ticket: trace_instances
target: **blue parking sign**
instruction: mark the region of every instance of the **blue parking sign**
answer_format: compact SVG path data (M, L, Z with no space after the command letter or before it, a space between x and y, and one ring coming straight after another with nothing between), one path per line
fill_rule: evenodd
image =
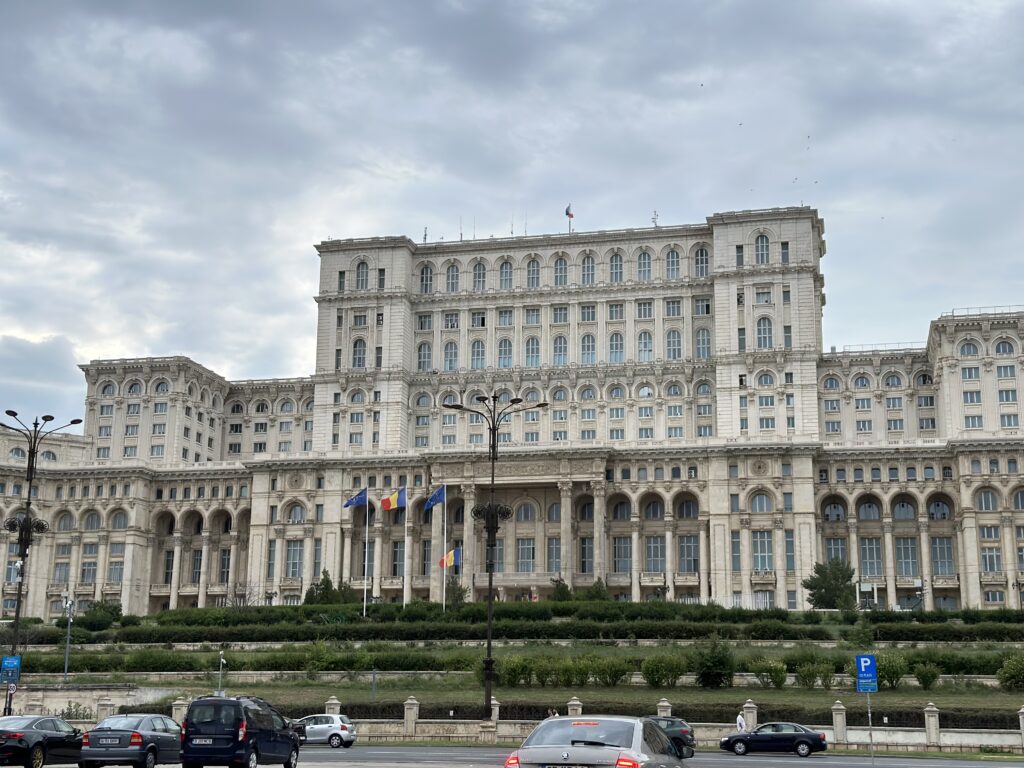
M878 690L876 657L873 655L857 655L856 660L857 691L866 693L877 692Z
M0 662L0 682L7 683L16 683L20 682L21 661L21 656L3 656Z

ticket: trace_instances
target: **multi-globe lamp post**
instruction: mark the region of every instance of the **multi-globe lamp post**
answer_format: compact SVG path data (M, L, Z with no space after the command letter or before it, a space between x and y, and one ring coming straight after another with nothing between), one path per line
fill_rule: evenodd
M480 407L469 407L460 403L444 403L445 408L477 414L486 422L489 433L490 486L488 504L476 504L471 511L473 519L483 522L486 537L485 562L487 577L486 651L484 662L484 719L490 719L494 671L494 662L492 654L493 608L494 598L494 558L497 534L501 521L511 519L513 512L512 507L495 503L495 468L497 460L499 427L514 414L547 407L547 402L525 402L522 398L516 397L504 399L496 393L489 396L480 395L475 398Z

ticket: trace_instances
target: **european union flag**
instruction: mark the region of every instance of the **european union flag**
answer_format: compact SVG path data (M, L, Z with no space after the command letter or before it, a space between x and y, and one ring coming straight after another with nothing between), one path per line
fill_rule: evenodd
M367 506L367 489L365 488L354 496L346 501L343 505L344 509L351 506Z
M444 503L446 498L446 485L441 485L430 495L425 504L425 508L432 508L434 505Z

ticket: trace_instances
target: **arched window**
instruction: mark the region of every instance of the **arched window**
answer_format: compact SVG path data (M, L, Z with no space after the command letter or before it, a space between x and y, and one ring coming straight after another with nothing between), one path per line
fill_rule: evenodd
M352 361L352 367L358 369L366 368L366 342L362 339L357 339L353 342Z
M585 255L581 264L581 284L585 286L593 285L595 282L595 258L591 255Z
M681 500L677 506L676 515L677 519L697 519L699 515L698 506L697 502L693 498L687 497Z
M101 396L113 396L115 393L115 386L111 383L105 383L101 388Z
M893 505L892 512L894 520L914 520L916 517L916 508L911 502L906 499L900 499Z
M951 516L950 506L943 500L936 499L929 502L928 509L928 516L930 520L948 520Z
M369 271L368 264L364 261L360 261L357 266L356 271L356 286L357 290L368 290L368 277Z
M774 377L770 372L764 372L759 375L757 382L759 388L766 388L774 386L775 382Z
M637 263L637 280L646 282L651 280L652 262L652 258L650 253L646 251L642 251L638 254Z
M559 257L555 260L554 267L554 282L556 287L562 287L567 285L568 281L568 271L567 260L563 257Z
M16 460L25 460L27 456L26 452L20 447L17 446L10 449L9 454L10 458Z
M165 381L161 381L156 384L155 390L156 394L167 394L169 391L169 383Z
M612 512L612 520L619 521L628 521L630 518L630 506L628 501L620 500L613 505Z
M460 271L458 265L452 264L447 267L446 274L446 291L449 293L457 293L459 290L459 283Z
M873 521L880 520L880 509L877 503L872 500L861 501L857 508L857 518L861 521Z
M751 513L771 513L773 510L773 501L771 496L766 493L758 492L751 497L750 504L750 509Z
M990 489L980 489L975 496L975 506L977 510L985 512L990 511L996 511L998 507L997 497L994 491Z
M269 406L267 402L263 401L259 401L255 407L255 413L260 414L264 414L269 413Z
M978 345L973 342L967 341L960 345L960 357L977 357L979 353Z
M74 519L70 514L65 512L58 517L57 522L57 531L70 531L74 529Z
M858 375L854 380L854 389L866 389L870 387L870 379L865 375Z
M652 334L648 331L643 331L639 333L637 340L637 356L638 362L653 362L653 339Z
M430 371L432 368L432 345L428 342L423 342L418 345L417 364L417 370L422 371Z
M365 403L365 395L363 391L359 390L354 390L350 395L349 400L350 404L361 404Z
M498 341L498 367L505 369L512 367L512 341L506 338Z
M930 386L934 383L931 375L927 373L922 373L917 376L916 380L917 386Z
M766 317L762 317L757 320L756 325L756 341L758 349L771 349L773 346L772 321Z
M624 339L621 333L616 332L609 335L609 352L608 363L620 363L624 362Z
M540 288L540 262L536 259L531 259L527 264L527 288Z
M563 366L568 364L568 342L566 336L561 335L554 337L553 344L553 364L557 366Z
M712 391L710 384L706 382L702 382L697 385L695 389L695 393L697 397L711 397Z
M244 411L243 407L241 403L236 402L232 404L230 411L231 414L235 415L242 414Z
M994 352L998 356L1010 356L1015 354L1015 348L1013 342L1006 340L1001 340L996 343Z
M111 528L117 530L122 530L128 528L128 519L127 514L123 511L120 510L115 512L111 520Z
M444 369L447 371L456 371L459 367L458 345L453 341L447 341L444 347Z
M660 520L664 518L664 505L661 499L651 499L644 507L643 513L644 519L651 520Z
M525 347L525 363L526 367L536 368L540 366L540 340L536 337L530 337L526 340Z
M424 265L420 271L420 294L429 294L433 292L433 269L431 265Z
M516 522L533 522L536 518L536 509L532 503L529 502L525 502L520 505L516 511Z
M561 516L561 507L560 502L554 502L549 505L547 515L547 522L551 523L560 522Z
M579 507L577 516L579 521L593 521L594 517L593 506L593 502L584 502Z
M705 360L710 358L711 354L711 334L709 329L705 328L701 328L696 331L695 338L695 355L697 359Z
M889 374L885 379L884 383L887 388L899 388L903 386L902 378L897 374Z
M423 408L428 408L432 405L432 400L430 396L426 393L420 393L417 397L415 403L416 407Z
M672 397L681 397L683 393L681 385L677 383L673 383L668 385L666 392L667 396Z
M280 403L279 410L282 413L293 413L295 409L294 402L290 400L285 400Z
M568 395L567 391L563 388L558 388L553 391L552 396L552 400L558 402L563 402L568 400Z
M643 384L637 388L637 397L640 399L648 399L654 397L654 391L653 387L647 384Z
M83 528L88 531L101 529L101 517L95 512L90 512L85 517L83 523Z
M596 398L596 393L593 387L587 386L582 389L580 393L580 400L592 400Z
M295 504L290 507L288 515L288 523L303 523L305 520L305 510L303 506L299 504Z
M769 240L767 236L762 234L757 236L755 240L755 262L759 265L764 265L769 263Z
M57 460L57 456L53 451L49 450L44 450L39 455L43 461L54 462Z
M666 335L666 359L671 360L678 360L682 358L682 348L681 333L677 330L672 329Z
M142 385L138 382L134 382L129 385L127 392L128 396L137 396L142 394Z
M621 254L616 253L611 256L609 268L609 279L611 283L621 283L623 280L623 260Z
M538 390L534 389L531 389L525 392L524 399L528 402L532 403L536 402L540 402L540 394Z
M473 268L473 291L482 292L486 290L486 265L482 262L477 262Z
M625 392L624 388L620 385L614 385L611 389L609 393L609 399L623 399L625 396Z
M680 259L678 251L672 249L666 255L666 279L672 280L680 278Z
M499 285L502 290L512 290L513 272L513 267L511 262L506 260L506 261L501 262L499 269Z
M475 370L479 370L484 368L486 364L485 351L485 346L483 340L473 340L471 347L471 368Z
M824 390L838 390L840 387L840 383L838 379L833 376L829 376L824 380L823 384Z
M590 334L585 334L581 339L581 364L586 365L592 365L596 363L596 350L595 337Z
M844 505L836 501L832 501L824 505L823 510L823 517L825 522L841 522L846 520L846 510Z
M697 278L704 278L708 277L709 269L709 254L706 248L702 247L696 250L694 258L694 276Z
M1013 507L1015 511L1024 511L1024 489L1020 489L1015 492L1013 496Z

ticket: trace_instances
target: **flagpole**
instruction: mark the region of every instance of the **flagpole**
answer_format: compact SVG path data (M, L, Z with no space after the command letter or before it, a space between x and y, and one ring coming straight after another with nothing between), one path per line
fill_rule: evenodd
M446 492L442 507L443 513L443 551L445 554L444 562L445 566L442 573L442 612L446 612L446 587L448 574L447 551L447 495Z
M364 556L363 579L364 583L363 594L363 608L362 615L365 619L367 613L368 562L369 542L368 514L369 510L368 499L367 497L365 507L364 540Z

